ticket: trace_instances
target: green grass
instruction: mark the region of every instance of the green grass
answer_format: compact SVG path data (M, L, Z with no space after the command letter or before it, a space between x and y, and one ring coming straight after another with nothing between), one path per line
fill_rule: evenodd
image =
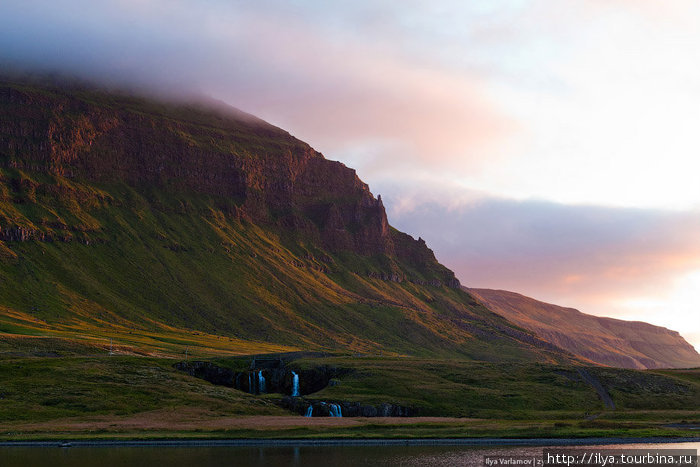
M692 382L687 392L659 394L652 389L637 392L637 402L644 398L647 408L621 408L613 411L604 409L592 388L561 376L558 372L572 368L551 365L501 364L401 358L304 357L290 364L297 369L326 365L351 369L349 373L337 380L338 384L305 397L316 400L406 404L419 409L419 415L450 418L419 422L400 419L361 419L355 426L312 426L304 424L304 419L274 405L283 396L272 394L254 396L229 388L213 385L175 370L173 359L105 355L90 357L0 357L0 439L108 438L253 437L269 438L340 437L347 438L406 437L606 437L696 436L698 431L664 426L671 423L699 423L700 384ZM290 421L284 426L238 427L237 417L264 416L283 416ZM685 381L675 375L633 371L638 381L654 381L660 378L669 386ZM606 383L630 381L627 370L607 370ZM249 358L217 358L216 363L243 370ZM665 401L668 408L661 410L653 409ZM221 419L229 420L225 424L215 425Z
M13 223L57 237L71 236L72 241L4 242L5 257L0 260L0 330L4 333L117 341L121 345L167 355L182 354L187 346L204 356L211 345L213 355L225 346L211 343L220 337L232 339L229 352L248 353L297 349L320 349L516 361L535 360L547 361L565 358L502 333L512 325L475 303L461 290L405 282L400 284L367 277L366 272L405 267L388 257L367 257L348 252L334 255L281 232L228 216L220 200L192 193L183 198L151 189L148 196L124 185L90 186L47 175L32 175L0 170L0 179L31 179L37 194L25 202L0 201L0 214ZM64 200L40 193L54 193L60 184L71 187ZM211 337L206 344L183 336L194 332ZM76 197L93 199L94 203L77 203Z
M589 384L577 378L568 376L575 372L575 367L549 364L500 363L404 358L364 358L334 357L330 358L297 360L293 365L303 368L322 364L354 370L337 385L327 387L312 397L320 399L337 400L354 400L375 404L386 402L419 408L421 414L478 418L527 419L583 418L584 414L608 413L595 391ZM657 372L588 367L588 371L597 375L623 413L629 411L645 412L647 416L658 411L685 410L700 406L700 381L687 381L675 371Z
M271 403L238 391L216 386L184 375L172 368L172 360L164 359L111 356L97 357L27 358L0 360L0 395L0 417L4 422L17 421L28 421L35 422L65 418L106 415L120 416L161 409L192 408L215 412L220 415L240 415L244 414L277 415L286 413Z

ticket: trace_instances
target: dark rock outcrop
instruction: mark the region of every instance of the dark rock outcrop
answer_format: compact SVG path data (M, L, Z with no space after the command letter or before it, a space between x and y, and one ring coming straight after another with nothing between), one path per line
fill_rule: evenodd
M391 403L382 403L378 405L364 404L358 402L346 401L331 401L302 398L285 397L280 402L281 406L301 415L306 415L309 406L313 407L312 413L313 417L326 417L330 416L330 404L337 404L341 409L343 417L406 417L419 415L419 412L413 408Z
M221 367L210 362L202 361L193 361L191 362L180 362L174 365L175 368L192 376L206 380L213 384L226 386L250 393L257 394L261 392L258 380L260 374L265 378L266 393L292 394L293 377L292 373L293 369L282 365L265 365L257 366L245 371L237 371L227 368ZM299 369L293 370L299 375L299 391L301 395L314 393L328 386L332 379L341 377L350 373L349 369L326 366L321 366L310 369Z
M288 394L278 401L279 405L303 416L311 405L313 409L313 416L330 416L330 404L334 403L340 406L343 416L358 417L396 417L413 416L417 413L415 409L385 402L377 406L348 401L325 401L300 397L292 397L292 369L282 364L276 364L272 361L257 361L262 368L254 368L244 371L237 371L204 361L194 361L190 362L179 362L173 367L192 376L206 380L213 384L230 387L253 394L261 393L258 378L260 373L265 379L266 393ZM331 367L326 365L314 368L294 370L299 376L299 391L301 396L314 393L334 382L336 378L349 374L351 370L343 368Z

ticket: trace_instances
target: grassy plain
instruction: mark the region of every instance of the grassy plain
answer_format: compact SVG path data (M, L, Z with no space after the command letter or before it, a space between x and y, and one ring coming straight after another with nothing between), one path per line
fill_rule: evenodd
M173 369L174 359L123 355L68 355L77 349L63 351L64 357L4 356L0 361L0 440L54 439L256 438L412 438L477 437L534 438L563 437L676 437L697 436L700 423L700 370L639 371L590 368L607 388L618 406L615 410L606 409L592 388L571 378L574 367L533 364L509 364L388 357L360 357L342 356L298 359L288 363L292 369L328 365L352 370L334 384L304 398L315 400L405 404L417 408L419 417L397 418L305 418L289 412L276 404L283 395L271 394L256 396L195 378ZM236 357L227 363L236 367L244 357Z

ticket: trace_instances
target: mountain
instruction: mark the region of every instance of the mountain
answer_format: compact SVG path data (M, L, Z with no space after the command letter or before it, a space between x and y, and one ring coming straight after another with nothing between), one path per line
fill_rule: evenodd
M487 307L510 321L534 332L540 337L557 346L597 363L615 367L640 369L661 368L687 368L700 366L700 355L678 332L643 322L629 321L589 315L572 308L566 308L546 303L512 292L497 290L468 288L468 292Z
M159 101L128 93L57 80L5 77L0 84L0 349L39 348L92 345L134 353L244 353L301 350L339 350L347 352L455 356L479 360L561 362L574 357L492 312L464 293L452 272L439 263L424 242L390 227L380 196L375 197L352 169L327 158L290 134L255 117L221 104Z

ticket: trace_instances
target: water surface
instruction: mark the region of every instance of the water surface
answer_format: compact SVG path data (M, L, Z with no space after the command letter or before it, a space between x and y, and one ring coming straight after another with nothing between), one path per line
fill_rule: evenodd
M484 456L511 456L541 458L544 446L474 446L442 445L392 446L270 446L256 447L244 446L166 447L160 446L130 447L0 447L0 467L79 467L88 466L111 467L148 467L171 466L175 467L276 466L303 466L318 467L337 466L341 467L360 466L478 466L483 465ZM575 449L700 449L700 441L691 443L629 444L594 446L576 446Z

